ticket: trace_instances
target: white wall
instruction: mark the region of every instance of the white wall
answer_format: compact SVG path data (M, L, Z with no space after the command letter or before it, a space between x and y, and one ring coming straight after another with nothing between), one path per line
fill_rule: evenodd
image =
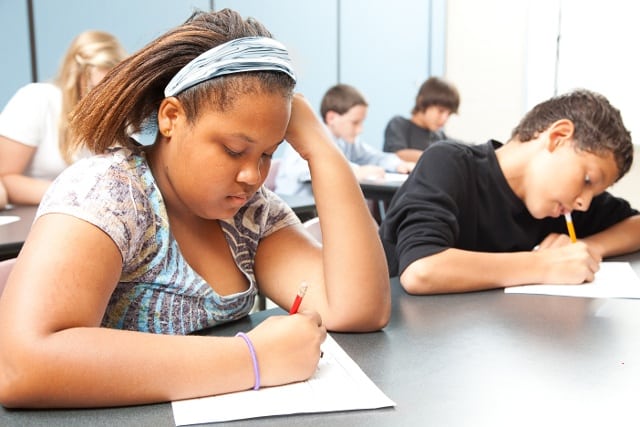
M638 22L638 11L640 7L637 2L621 0L608 0L605 5L597 1L562 0L560 52L558 79L558 89L562 92L579 87L584 87L604 94L614 106L620 109L625 124L635 136L640 135L640 107L637 102L640 97L640 90L637 82L640 75L640 66L634 44L640 39L640 26ZM636 144L640 144L640 138L636 138Z
M461 103L458 114L451 117L445 129L447 134L451 137L473 143L480 143L492 138L505 141L525 111L525 56L527 17L527 1L508 0L448 0L447 16L446 78L457 86L461 96Z
M461 94L460 115L453 115L446 127L447 135L476 144L490 138L506 141L512 129L526 112L537 103L559 93L582 87L602 93L621 111L626 125L634 135L640 134L640 91L636 82L640 71L633 44L640 36L640 26L637 22L636 3L623 0L610 0L604 3L594 0L448 0L446 63L445 77L458 86Z

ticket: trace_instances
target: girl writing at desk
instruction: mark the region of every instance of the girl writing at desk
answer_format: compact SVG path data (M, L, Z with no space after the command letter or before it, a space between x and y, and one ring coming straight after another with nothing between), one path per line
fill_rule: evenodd
M60 175L48 191L0 301L0 402L9 407L63 407L128 405L196 397L300 381L309 378L315 370L326 331L372 331L384 327L390 316L389 282L382 247L355 177L308 103L293 92L296 77L287 52L261 24L227 9L213 13L195 13L185 24L166 33L114 68L77 108L70 124L78 141L100 155L79 161ZM310 164L325 247L316 243L285 203L262 186L274 151L285 138ZM272 316L242 337L212 337L187 334L248 315L259 292L288 310L302 281L309 285L298 315ZM159 129L154 145L142 148L127 137L153 119Z

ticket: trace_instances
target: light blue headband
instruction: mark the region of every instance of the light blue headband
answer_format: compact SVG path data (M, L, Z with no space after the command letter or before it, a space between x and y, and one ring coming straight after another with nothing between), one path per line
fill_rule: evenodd
M287 51L284 45L273 39L265 37L246 37L232 40L206 51L188 63L173 77L164 90L165 97L174 96L193 86L205 81L222 75L253 71L278 71L286 73L295 81L296 77Z

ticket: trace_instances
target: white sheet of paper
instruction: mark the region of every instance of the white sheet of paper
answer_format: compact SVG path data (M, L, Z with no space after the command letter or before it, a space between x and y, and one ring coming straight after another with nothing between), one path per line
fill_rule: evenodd
M505 293L534 294L564 296L600 298L640 298L640 279L628 262L602 262L593 282L578 285L564 284L541 284L527 285L505 288Z
M403 182L407 180L408 176L408 174L394 173L390 172L386 172L384 180L388 182Z
M209 423L287 414L325 412L383 408L395 405L366 375L329 334L321 347L324 354L319 363L315 374L307 381L286 385L214 396L171 402L176 426L205 423Z
M363 178L363 182L378 183L382 184L389 183L401 183L407 180L408 174L395 173L391 172L385 172L384 178L378 178L377 176L373 175Z
M4 225L12 223L20 220L20 217L18 216L6 215L8 216L0 216L0 225Z

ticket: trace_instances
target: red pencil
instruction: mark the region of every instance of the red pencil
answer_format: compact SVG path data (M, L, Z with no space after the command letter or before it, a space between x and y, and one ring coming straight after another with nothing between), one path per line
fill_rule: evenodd
M291 314L295 314L297 313L302 300L307 290L308 286L306 282L302 282L299 288L296 296L292 306L289 312L290 316Z

